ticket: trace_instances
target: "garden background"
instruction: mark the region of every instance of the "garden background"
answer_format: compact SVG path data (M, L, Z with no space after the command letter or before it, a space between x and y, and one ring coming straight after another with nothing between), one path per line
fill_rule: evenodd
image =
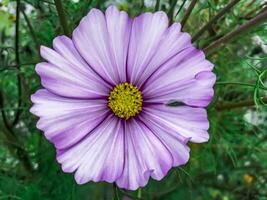
M263 0L115 0L16 0L0 0L0 153L0 199L21 200L74 200L87 199L91 200L116 199L191 200L267 200L267 105L267 87L266 83L267 69L267 15L267 1ZM40 61L39 50L40 45L51 46L54 36L65 34L69 35L91 8L99 8L103 10L111 4L116 5L119 9L127 11L132 18L146 11L162 10L167 13L171 22L181 22L184 30L193 36L194 44L205 51L208 59L216 65L214 71L217 76L214 101L208 107L210 126L210 139L208 143L200 144L190 144L191 150L191 157L189 162L184 166L173 168L161 182L150 180L148 185L141 190L132 192L119 189L108 183L89 183L81 186L76 184L72 174L63 173L56 161L54 148L36 127L37 118L28 112L31 105L30 96L40 87L40 80L34 70L35 64Z

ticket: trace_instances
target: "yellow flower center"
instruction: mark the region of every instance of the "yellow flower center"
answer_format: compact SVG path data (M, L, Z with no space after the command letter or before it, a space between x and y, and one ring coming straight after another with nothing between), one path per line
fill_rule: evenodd
M130 118L135 116L142 111L142 105L143 101L141 93L138 88L129 83L125 82L126 83L121 83L115 86L111 92L110 93L108 99L108 107L112 110L115 115L126 120Z

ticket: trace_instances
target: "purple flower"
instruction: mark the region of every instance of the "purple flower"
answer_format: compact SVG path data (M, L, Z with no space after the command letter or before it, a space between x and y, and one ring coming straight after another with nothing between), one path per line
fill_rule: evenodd
M214 93L213 88L216 77L212 72L213 64L206 60L203 52L192 45L190 35L182 32L180 24L175 23L168 28L168 19L165 12L145 13L131 20L126 13L118 11L115 7L111 5L104 14L100 10L92 9L87 16L82 19L79 25L74 31L71 39L65 36L56 37L53 42L53 49L41 46L41 55L47 62L37 63L36 70L40 76L42 84L45 89L38 90L31 98L33 105L30 112L40 117L37 126L57 149L57 160L61 165L64 172L70 173L75 172L75 179L79 185L91 181L100 181L115 182L119 187L132 190L145 186L150 176L154 179L159 180L163 178L171 167L185 164L189 158L188 141L199 143L208 141L209 137L208 132L209 124L205 108L211 101ZM172 108L166 104L175 101L180 105Z

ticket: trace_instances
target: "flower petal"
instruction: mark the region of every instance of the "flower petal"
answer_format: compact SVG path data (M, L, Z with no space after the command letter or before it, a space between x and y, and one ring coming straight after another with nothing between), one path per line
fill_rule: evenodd
M125 62L125 58L127 54L127 39L129 33L127 32L130 25L129 19L125 13L116 11L115 8L112 7L107 10L107 18L110 17L107 21L104 15L100 10L96 9L92 9L87 16L82 19L78 27L74 30L73 35L73 40L75 45L79 52L84 58L87 62L99 75L112 84L115 85L119 83L121 78L126 78L123 74L126 70L122 71L120 70L124 68ZM117 31L115 35L114 30ZM121 38L121 36L125 36Z
M143 93L145 94L144 98L144 102L149 103L161 103L166 104L175 101L181 102L187 105L198 107L206 107L211 101L213 97L214 93L213 86L216 79L215 75L211 72L202 72L196 75L195 79L190 80L186 80L174 82L168 85L161 84L162 86L153 91L156 93Z
M179 101L191 106L204 107L208 105L212 99L214 93L213 88L216 78L214 74L211 71L213 67L213 64L206 60L203 52L202 52L192 47L186 49L175 57L171 59L166 63L151 76L148 79L144 86L142 91L144 98L146 102L155 103L167 103L171 101Z
M130 37L131 29L131 21L128 17L127 13L123 11L118 11L118 10L115 6L112 6L108 7L105 13L107 26L107 30L109 35L109 40L112 52L113 52L115 64L114 67L116 67L119 74L120 83L121 82L126 82L126 62Z
M162 36L160 40L160 44L157 49L153 57L145 68L144 67L141 74L140 72L140 76L136 85L141 86L150 75L158 68L170 59L177 55L187 48L192 47L191 40L191 36L187 33L185 33L181 32L181 25L177 23L175 23L170 27L168 28Z
M49 62L47 63L45 62L37 64L36 69L41 78L42 85L49 90L54 93L65 97L84 98L97 98L102 96L107 96L109 89L110 91L111 86L109 85L95 73L89 67L83 60L79 55L70 39L64 36L60 36L55 38L53 42L53 46L56 50L51 49L43 46L41 48L41 56Z
M34 114L40 118L37 125L39 129L44 131L46 138L51 142L58 148L65 148L76 143L84 137L100 123L104 118L107 114L108 110L106 106L106 100L79 100L66 98L55 95L44 89L41 89L31 96L31 99L34 104L30 110Z
M158 124L153 121L149 115L145 114L138 115L143 122L143 123L147 125L147 126L164 144L171 154L173 159L173 165L171 166L179 166L185 164L189 159L189 151L190 151L189 147L187 147L186 143L188 142L189 138L187 138L177 133L177 132L170 128L166 129L167 128Z
M164 144L151 131L145 124L140 121L133 119L129 119L125 124L125 156L123 172L121 176L116 181L117 185L122 188L134 190L147 184L150 175L153 179L159 180L163 178L171 167L173 162L172 157L170 153Z
M144 69L153 57L159 46L161 41L161 38L168 26L168 18L164 12L157 12L153 14L151 13L145 13L137 17L133 20L130 43L128 55L127 70L128 81L136 85L138 80L140 77Z
M123 127L120 120L114 116L110 115L95 129L84 139L73 147L67 149L57 150L57 158L58 162L62 164L63 171L68 172L72 172L76 171L75 176L76 182L79 184L83 184L91 180L96 182L101 181L113 182L121 175L123 168L123 154L124 142L123 137L124 133L123 131Z
M188 139L193 142L200 143L208 141L209 135L207 131L209 128L209 124L206 111L204 108L195 108L187 106L172 107L161 104L153 104L155 105L150 105L143 108L143 114L145 118L149 119L150 122L156 124L164 129L166 133L171 132L176 133L183 137Z

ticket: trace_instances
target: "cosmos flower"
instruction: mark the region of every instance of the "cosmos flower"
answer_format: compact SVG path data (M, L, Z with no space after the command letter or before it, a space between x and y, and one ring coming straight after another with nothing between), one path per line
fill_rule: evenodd
M30 111L40 118L36 126L44 132L45 137L55 146L57 153L56 157L64 172L75 173L75 179L78 184L82 184L92 181L99 181L114 182L121 188L133 190L146 185L150 177L157 180L162 179L172 167L183 165L189 160L189 151L188 142L200 143L208 141L209 137L208 132L209 124L205 108L211 101L214 93L213 88L216 77L212 72L213 64L206 60L203 52L192 45L190 35L181 31L181 24L175 23L168 28L168 19L165 12L145 13L131 20L124 11L118 11L116 7L110 6L104 14L99 10L93 8L87 16L83 18L78 26L74 31L71 39L65 36L59 36L54 39L52 49L41 46L41 56L47 61L37 64L36 70L40 77L43 89L38 90L31 98L33 105ZM177 106L168 106L171 102L176 102Z

